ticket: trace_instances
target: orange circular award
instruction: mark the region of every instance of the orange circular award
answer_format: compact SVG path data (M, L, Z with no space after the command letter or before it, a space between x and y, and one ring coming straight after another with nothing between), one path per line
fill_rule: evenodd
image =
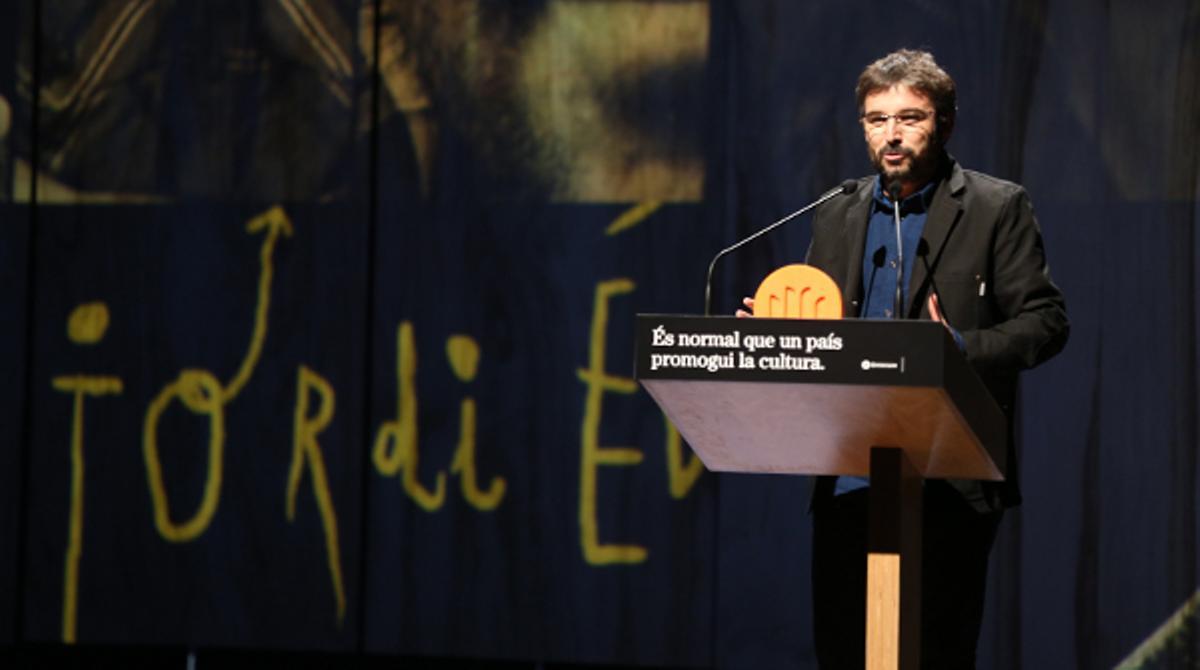
M844 317L841 294L836 282L826 273L815 267L802 264L791 264L777 269L769 274L758 287L754 297L754 316L772 318L838 319Z

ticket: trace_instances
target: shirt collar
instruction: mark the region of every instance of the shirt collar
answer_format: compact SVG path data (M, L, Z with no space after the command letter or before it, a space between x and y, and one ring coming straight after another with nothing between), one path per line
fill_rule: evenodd
M921 189L901 201L900 208L903 213L922 212L927 211L937 185L938 179L933 179ZM878 175L874 182L873 196L876 208L888 211L892 211L892 204L883 191L882 180Z

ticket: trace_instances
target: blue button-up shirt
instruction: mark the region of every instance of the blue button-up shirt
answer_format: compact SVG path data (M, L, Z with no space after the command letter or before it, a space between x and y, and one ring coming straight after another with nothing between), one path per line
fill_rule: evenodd
M896 270L898 253L892 202L883 191L881 180L877 177L874 184L872 210L869 220L863 256L863 302L859 314L859 318L892 319L894 310L897 275ZM902 306L907 304L910 282L915 265L916 253L927 217L929 205L937 184L936 180L900 202L901 236L904 251L903 266ZM835 494L841 494L869 486L868 478L842 476L836 481Z
M863 303L859 314L861 318L893 319L897 275L896 269L898 252L892 203L883 192L881 181L878 177L875 181L872 212L869 220L863 257ZM904 250L903 267L902 305L907 303L910 279L915 266L916 252L927 217L928 207L937 183L932 182L922 189L901 201L901 236Z

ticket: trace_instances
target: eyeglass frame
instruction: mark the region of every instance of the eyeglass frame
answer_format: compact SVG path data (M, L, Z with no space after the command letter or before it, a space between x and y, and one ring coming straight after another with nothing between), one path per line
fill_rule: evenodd
M863 113L859 118L868 133L873 133L885 131L889 121L894 121L897 127L905 131L912 130L921 130L920 124L931 118L936 118L937 112L918 109L905 109L893 114L879 112ZM919 118L902 118L906 116L912 117L919 114ZM873 120L867 118L872 115Z

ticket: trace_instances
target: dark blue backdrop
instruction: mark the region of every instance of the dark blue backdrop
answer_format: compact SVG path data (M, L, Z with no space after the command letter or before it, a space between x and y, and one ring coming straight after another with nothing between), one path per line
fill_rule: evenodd
M631 392L632 316L638 312L698 312L712 252L800 205L842 180L868 171L851 88L863 65L898 46L928 47L959 84L959 119L950 150L967 166L1024 184L1033 197L1054 275L1067 297L1073 337L1062 355L1024 376L1019 424L1025 505L1007 513L993 558L981 668L1194 667L1197 658L1197 222L1200 218L1200 3L1013 2L15 2L0 8L0 94L12 114L0 131L0 642L191 645L731 668L812 667L806 479L703 474L687 479L691 455L673 450L660 413L643 392ZM564 85L594 81L594 70L521 70L526 77L487 79L537 46L555 43L567 63L587 32L561 19L582 7L617 26L629 5L701 13L709 30L700 54L682 66L637 63L635 84L597 79L606 120L638 147L626 163L668 165L668 178L581 198L542 165L574 176L570 142L554 144L521 113L547 108L576 141L592 124L523 94L534 73ZM803 220L721 266L717 310L729 312L771 267L802 258L809 236ZM197 533L172 541L156 522L151 450L159 462L171 524L198 519ZM160 394L181 376L212 381L185 399L172 395L152 431L146 427ZM81 337L68 326L80 305L104 304L109 325ZM54 378L118 378L121 391L77 395ZM292 231L246 230L252 219L280 204ZM664 187L701 175L695 198ZM472 16L501 34L455 32ZM211 441L221 444L221 466L211 469Z

